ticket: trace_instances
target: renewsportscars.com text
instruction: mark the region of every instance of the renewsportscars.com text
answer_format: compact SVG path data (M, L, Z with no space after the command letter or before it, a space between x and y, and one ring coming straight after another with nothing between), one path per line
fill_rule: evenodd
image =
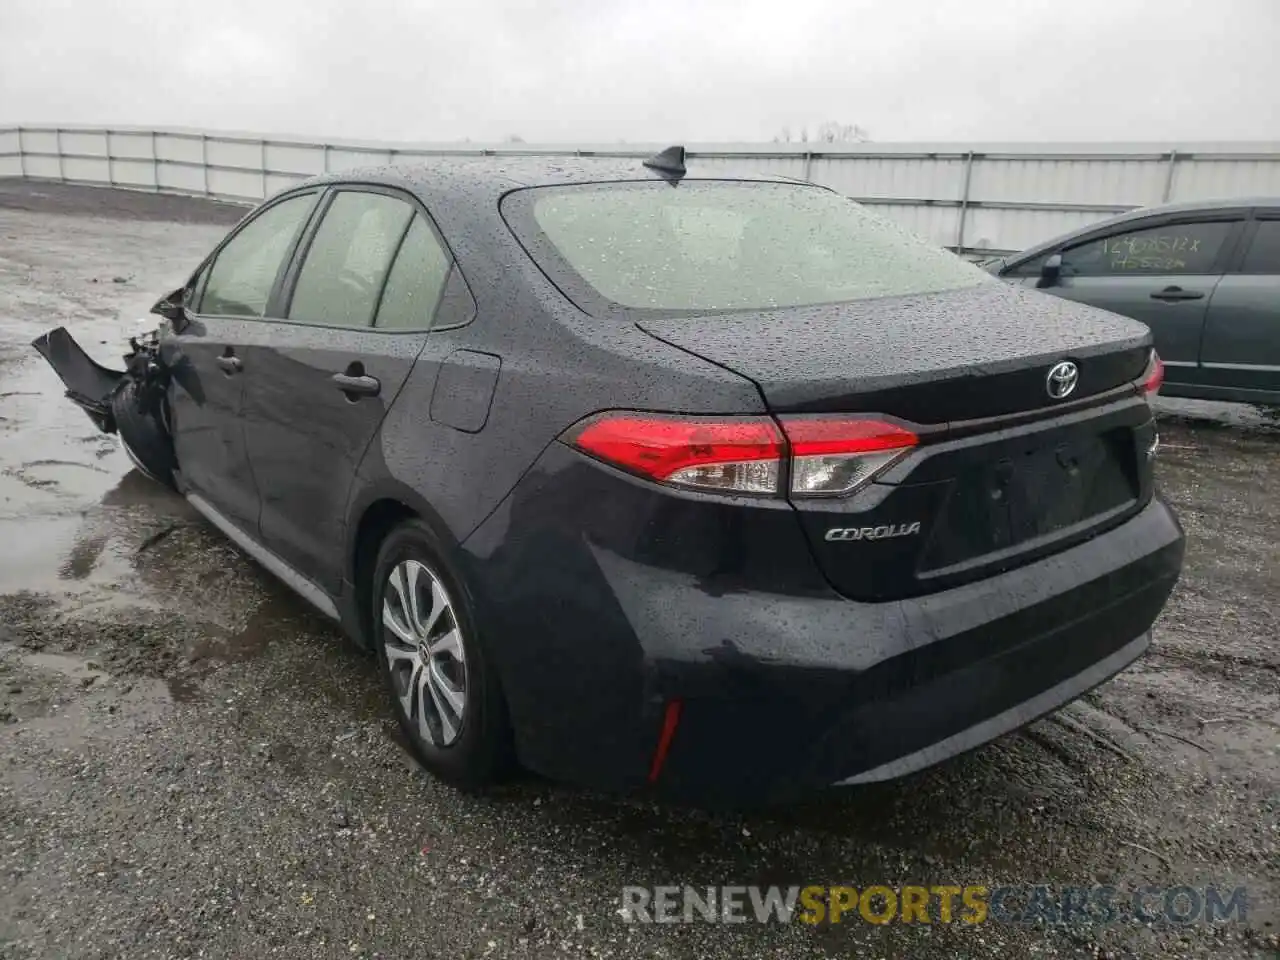
M1230 921L1243 922L1247 919L1247 891L1244 887L1142 886L1121 889L1113 886L1057 887L1046 885L994 886L979 885L887 886L738 886L702 887L696 886L624 886L619 914L628 923L789 923L795 921L811 924L851 922L878 924L975 924L989 923L1102 925L1120 922L1181 925Z

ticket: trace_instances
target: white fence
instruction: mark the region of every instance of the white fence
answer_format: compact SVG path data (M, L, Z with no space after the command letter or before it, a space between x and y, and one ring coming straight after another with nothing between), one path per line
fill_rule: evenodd
M1128 209L1167 201L1280 194L1280 143L1224 143L1172 147L1159 145L897 144L813 144L689 145L690 166L706 171L731 166L818 182L873 206L923 237L968 255L1013 250ZM513 155L645 157L664 145L496 146L307 140L303 138L166 129L25 126L0 129L0 175L199 195L234 201L257 201L305 177L359 166L410 163L437 156Z

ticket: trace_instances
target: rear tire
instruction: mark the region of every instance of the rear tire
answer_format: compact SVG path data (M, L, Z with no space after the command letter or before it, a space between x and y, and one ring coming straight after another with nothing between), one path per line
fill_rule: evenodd
M127 379L111 396L110 403L118 434L126 453L139 471L150 478L172 489L175 487L174 474L177 464L171 437L160 416L141 412L137 395L137 383Z
M461 788L478 789L499 781L510 767L511 739L504 698L495 671L478 634L469 594L450 561L450 551L426 523L412 518L392 529L379 550L370 591L372 639L397 719L415 754L429 771Z

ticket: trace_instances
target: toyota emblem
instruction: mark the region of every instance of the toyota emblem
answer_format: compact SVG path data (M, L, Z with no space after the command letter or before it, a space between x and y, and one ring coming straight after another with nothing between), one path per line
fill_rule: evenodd
M1062 361L1053 366L1048 373L1046 380L1046 389L1048 394L1052 399L1059 400L1064 399L1074 391L1077 385L1079 377L1079 371L1077 365L1071 361Z

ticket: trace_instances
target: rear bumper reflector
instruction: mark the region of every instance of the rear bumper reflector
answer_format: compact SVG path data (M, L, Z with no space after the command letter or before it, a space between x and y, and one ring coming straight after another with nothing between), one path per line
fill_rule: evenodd
M652 759L648 777L648 783L655 783L660 776L679 722L682 704L680 700L672 700L667 703L663 718L663 722L659 738Z

